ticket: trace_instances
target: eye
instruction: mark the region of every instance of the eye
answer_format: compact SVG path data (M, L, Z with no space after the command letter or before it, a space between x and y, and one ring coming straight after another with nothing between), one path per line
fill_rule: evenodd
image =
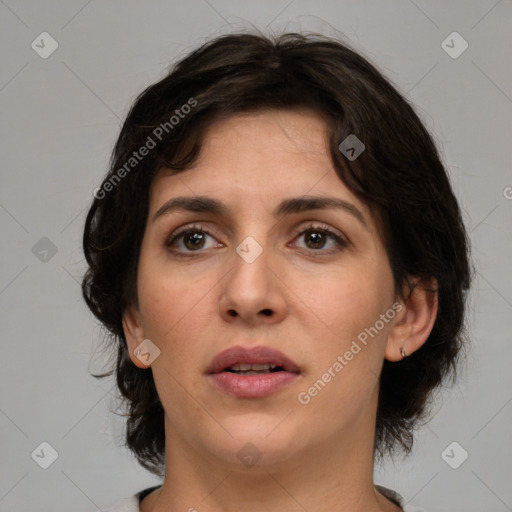
M332 230L326 225L320 225L310 224L307 228L301 231L296 238L298 239L302 238L306 241L306 245L305 249L308 249L314 252L319 252L320 249L323 254L332 254L344 248L348 247L349 244L347 240L337 233ZM330 238L335 248L325 250L326 241Z
M209 237L215 240L211 234L200 226L195 225L182 228L171 234L164 245L177 256L182 257L187 257L192 255L192 253L200 253L204 249L223 246L219 243L213 243L208 247L206 243L207 238ZM349 246L349 242L343 237L325 225L310 224L297 235L295 239L305 238L306 243L306 247L297 247L321 254L317 256L333 254ZM331 248L325 249L326 242L331 238Z
M170 237L166 240L165 245L177 255L180 256L185 256L187 255L182 253L192 252L200 252L201 249L210 248L205 246L207 237L214 238L208 232L199 226L193 225L178 230L170 235ZM214 244L209 247L217 247L223 244ZM176 245L180 246L176 250Z

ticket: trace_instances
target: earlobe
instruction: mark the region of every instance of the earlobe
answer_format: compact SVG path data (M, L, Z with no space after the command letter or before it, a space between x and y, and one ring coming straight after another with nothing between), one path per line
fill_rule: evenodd
M397 317L388 337L385 354L385 358L390 361L399 361L409 356L421 347L428 338L434 325L438 309L438 302L437 281L432 277L431 279L418 279L408 293L405 299L399 301L404 308Z
M141 360L139 360L135 354L136 349L144 341L144 331L140 314L137 308L133 306L129 306L123 314L122 323L128 350L130 358L135 365L140 368L147 368L148 366L143 364Z

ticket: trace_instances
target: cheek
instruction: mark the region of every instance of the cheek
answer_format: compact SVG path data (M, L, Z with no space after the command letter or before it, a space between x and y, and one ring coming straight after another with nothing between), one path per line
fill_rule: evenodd
M329 327L334 337L341 340L345 343L356 337L361 332L374 325L383 313L392 306L394 294L391 272L384 264L380 267L367 264L350 268L326 281L310 298L314 308Z
M320 415L335 431L341 423L348 424L357 421L376 391L384 355L387 336L391 325L380 320L382 314L391 308L393 298L392 287L382 285L390 282L383 273L383 283L377 283L374 275L369 271L367 275L361 274L341 279L325 288L326 296L318 299L317 305L324 314L328 315L326 323L329 327L330 335L322 338L323 342L320 347L317 343L308 347L309 353L306 358L311 364L301 389L302 394L298 401L302 404L309 402L305 407L315 411L314 415ZM310 331L313 338L315 333Z
M383 360L387 337L394 314L386 318L387 322L381 321L381 316L391 309L394 297L394 288L391 270L388 265L365 261L351 266L325 282L315 293L309 292L310 303L318 311L329 328L327 337L322 336L323 342L321 346L317 344L309 346L307 358L311 363L308 374L302 387L304 401L310 400L312 407L336 423L340 417L355 418L366 402L371 399L376 388Z
M139 270L138 290L139 304L141 312L145 335L167 352L173 352L179 349L184 340L188 340L188 346L193 346L196 332L201 332L203 327L198 320L212 315L213 311L205 311L209 304L205 295L212 286L206 283L204 278L200 280L189 274L186 279L175 272L170 272L168 268L159 268L158 264L142 263L142 258Z
M214 303L208 295L209 291L214 292L215 279L212 275L211 280L200 279L189 273L185 276L174 270L170 271L168 265L159 267L158 263L139 265L139 302L145 335L157 345L161 352L159 358L152 365L153 378L165 411L166 417L178 430L189 431L191 423L195 426L193 432L211 429L197 386L198 370L202 370L198 357L204 350L204 340L208 338L209 326L214 315Z

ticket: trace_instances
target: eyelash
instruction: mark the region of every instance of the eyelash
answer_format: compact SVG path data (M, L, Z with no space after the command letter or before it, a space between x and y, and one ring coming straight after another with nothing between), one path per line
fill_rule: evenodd
M190 226L187 226L171 234L165 242L165 246L175 254L176 256L186 258L193 257L195 252L198 254L204 251L186 251L185 253L172 249L171 248L172 244L180 237L185 234L191 233L207 235L213 237L209 232L198 225L194 225ZM320 225L312 223L293 237L297 238L309 232L321 233L329 236L342 248L346 248L349 246L349 242L325 225ZM321 252L323 254L316 254L315 257L320 257L333 254L341 249L337 248L335 249L326 250L320 249L305 249L313 253L317 253Z

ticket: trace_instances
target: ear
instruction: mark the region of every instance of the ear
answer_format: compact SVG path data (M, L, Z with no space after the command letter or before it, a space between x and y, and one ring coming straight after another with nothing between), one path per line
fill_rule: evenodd
M144 330L142 324L141 314L135 306L129 306L125 311L123 315L122 322L124 332L127 344L129 355L133 363L140 368L149 368L140 360L139 360L135 354L136 349L144 341Z
M429 279L416 279L412 286L407 287L405 298L398 301L402 307L398 314L388 337L385 354L385 358L390 361L398 361L404 358L400 352L404 351L406 357L411 355L423 345L432 331L438 311L438 295L436 278Z

